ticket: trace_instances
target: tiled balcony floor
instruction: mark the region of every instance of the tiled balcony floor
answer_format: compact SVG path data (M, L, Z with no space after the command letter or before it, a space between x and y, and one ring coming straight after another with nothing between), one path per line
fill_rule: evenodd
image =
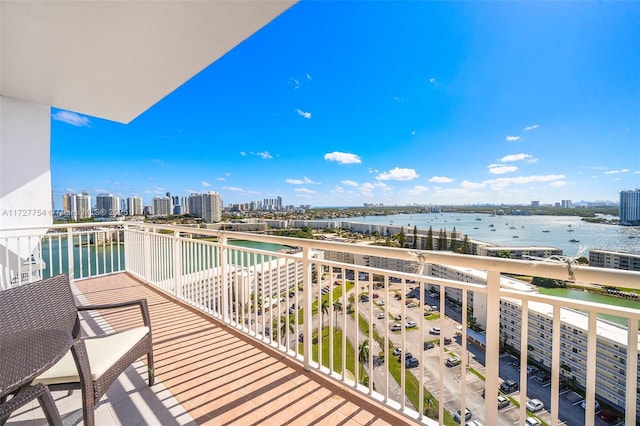
M366 399L353 390L330 380L313 371L305 371L300 364L275 350L180 304L141 283L125 273L75 283L88 303L94 304L142 298L148 299L153 329L155 368L158 383L150 389L146 383L146 366L140 361L125 372L101 401L96 411L96 425L171 425L192 424L225 425L396 425L412 424L408 419L377 403ZM54 392L54 397L66 423L77 424L80 405L79 390L69 396L64 392ZM7 425L44 425L45 419L37 404L33 404L10 418ZM104 327L127 327L140 316L133 312L118 321L109 316L85 321L85 328Z

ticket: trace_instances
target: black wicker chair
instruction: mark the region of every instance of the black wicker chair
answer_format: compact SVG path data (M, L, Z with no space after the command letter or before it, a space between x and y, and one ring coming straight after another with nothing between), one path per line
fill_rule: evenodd
M34 383L43 383L53 390L66 390L81 389L82 393L84 425L95 425L94 414L95 405L124 370L142 356L147 355L148 379L150 386L154 384L152 343L150 319L146 299L103 305L92 305L76 306L67 275L63 274L47 279L27 284L0 292L0 333L6 333L32 329L58 329L70 331L74 339L70 351L58 362L34 380ZM81 337L78 311L132 307L137 307L141 310L143 325L124 331L89 337Z

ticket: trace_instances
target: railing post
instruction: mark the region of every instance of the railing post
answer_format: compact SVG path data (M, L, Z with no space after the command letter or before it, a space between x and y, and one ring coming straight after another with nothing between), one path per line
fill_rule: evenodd
M173 258L172 266L173 268L173 290L174 294L178 299L182 298L182 288L180 284L181 272L182 272L181 265L181 250L179 236L180 238L180 230L175 230L172 238Z
M489 270L487 274L487 305L486 338L486 358L485 363L486 371L485 394L485 424L490 425L494 425L498 424L497 401L498 387L499 365L500 317L500 271Z
M73 228L68 226L67 231L67 257L68 255L67 264L68 274L70 283L73 283L75 278L74 265L73 246L74 248L73 235Z
M220 257L219 261L220 267L220 275L221 303L219 315L221 314L222 319L224 323L230 323L230 319L229 276L229 271L227 266L228 252L227 244L228 240L225 235L222 234L217 238L220 245L220 251L219 249ZM256 287L253 291L257 291Z
M303 368L308 371L310 370L310 362L312 358L312 278L311 263L310 259L311 253L309 247L305 245L303 248L303 268L304 272L303 279L303 302L304 306L303 310L304 314L303 323L303 334L304 338L303 343ZM321 364L321 353L319 357L320 362Z
M152 230L150 228L146 228L146 232L142 234L143 238L144 252L143 250L144 262L144 278L149 285L151 282L151 276L150 278L151 270L151 234Z

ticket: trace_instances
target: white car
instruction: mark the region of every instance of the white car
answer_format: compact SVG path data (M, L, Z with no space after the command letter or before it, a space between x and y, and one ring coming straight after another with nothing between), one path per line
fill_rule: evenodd
M528 426L539 426L542 424L537 418L533 417L527 417L525 421L525 425Z
M440 328L438 327L434 327L429 330L430 335L431 334L438 335L440 334Z
M538 399L530 399L526 404L526 406L527 410L533 413L540 411L544 409L544 405L543 402Z
M407 327L405 328L415 328L417 325L415 321L408 321L405 326Z
M382 312L380 312L377 317L379 319L383 319L385 318L385 314Z
M392 352L392 353L394 356L398 356L401 355L402 351L402 349L397 347L398 348L395 348Z
M390 328L391 331L400 331L402 330L402 326L399 324L392 324Z

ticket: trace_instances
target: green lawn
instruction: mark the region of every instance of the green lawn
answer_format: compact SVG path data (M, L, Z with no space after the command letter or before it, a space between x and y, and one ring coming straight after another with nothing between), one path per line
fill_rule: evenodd
M322 365L329 368L329 344L331 337L333 340L333 370L338 373L342 373L343 368L342 363L342 330L336 328L331 335L327 326L322 329ZM346 356L347 371L351 373L352 377L355 377L355 368L356 354L354 348L351 343L347 339ZM312 359L317 362L318 360L318 331L313 331L312 344ZM303 343L298 344L299 353L303 354ZM367 377L367 373L361 371L362 377Z

